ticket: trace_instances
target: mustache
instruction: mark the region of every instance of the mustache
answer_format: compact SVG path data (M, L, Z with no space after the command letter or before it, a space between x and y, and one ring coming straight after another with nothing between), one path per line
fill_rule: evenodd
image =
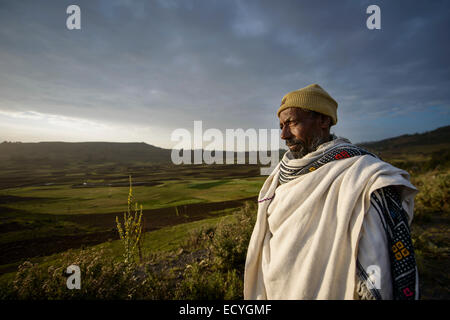
M299 144L304 145L304 142L300 140L293 138L291 139L285 141L285 142L287 146L297 145Z
M307 154L316 150L323 142L327 141L327 140L319 136L315 136L309 141L303 141L293 137L293 138L284 141L289 148L293 146L299 146L294 149L297 151L292 151L293 156L298 159L301 158Z

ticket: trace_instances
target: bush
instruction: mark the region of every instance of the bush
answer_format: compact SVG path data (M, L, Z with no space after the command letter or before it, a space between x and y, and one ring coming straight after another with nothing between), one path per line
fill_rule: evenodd
M215 267L210 265L204 261L202 262L187 266L184 275L184 280L179 283L176 289L175 299L215 300L225 300L242 299L243 297L243 282L236 269L223 272Z
M252 233L256 218L256 204L247 201L245 205L236 215L237 222L232 224L220 223L217 227L215 234L212 240L211 250L216 260L217 265L224 270L238 270L239 273L242 273L244 269L248 245Z
M205 248L209 246L211 241L214 237L216 233L217 226L212 227L201 228L191 231L188 236L186 240L182 243L182 248L188 250L193 250Z
M190 253L180 250L163 254L150 254L144 264L121 262L113 255L111 250L100 249L95 247L77 251L69 250L58 259L55 264L47 268L42 265L26 262L20 265L12 283L1 286L0 295L3 299L168 299L242 299L244 267L248 244L256 217L256 205L248 203L232 217L228 217L228 222L223 221L214 228L201 229L190 235L184 246L194 251ZM66 268L71 265L79 266L81 273L81 289L69 290L66 285L67 277Z
M144 279L139 279L138 275L138 269L130 269L128 264L115 261L110 251L93 248L74 253L70 251L64 254L62 258L58 260L56 264L49 267L45 270L42 266L27 261L20 265L13 281L12 286L12 290L6 298L15 299L130 299L135 298L137 293L142 293L146 283ZM81 290L68 290L66 284L67 279L66 268L71 265L75 265L79 266L81 273Z
M449 211L450 191L450 172L429 172L429 173L421 175L412 179L412 183L420 190L415 199L415 217L419 219L426 219L431 214L440 213Z

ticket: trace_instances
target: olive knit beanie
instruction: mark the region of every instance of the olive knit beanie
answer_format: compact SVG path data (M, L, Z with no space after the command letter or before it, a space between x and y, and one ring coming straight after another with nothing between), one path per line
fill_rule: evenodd
M286 94L283 98L279 109L278 108L277 116L279 117L280 113L284 110L291 107L296 107L311 110L331 117L334 126L337 122L337 109L338 105L336 101L322 88L317 84L312 84L307 87L290 92Z

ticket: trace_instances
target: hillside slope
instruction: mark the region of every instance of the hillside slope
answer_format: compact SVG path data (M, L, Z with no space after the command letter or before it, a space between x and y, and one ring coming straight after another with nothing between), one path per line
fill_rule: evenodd
M4 142L0 144L0 160L16 162L16 164L21 162L28 163L45 163L60 162L64 163L71 162L98 163L110 162L121 163L143 162L160 163L166 163L170 161L170 150L160 148L144 143L126 143L104 142L79 142L75 143L63 142L16 143L8 143Z
M423 155L432 153L438 151L442 151L450 149L450 126L444 126L446 127L441 127L429 132L403 135L374 142L368 142L357 144L360 146L376 153L382 156L389 157L412 154L421 154Z
M157 147L144 143L87 142L78 142L74 143L64 142L15 143L2 142L0 146L0 161L12 162L16 165L21 164L35 165L44 164L63 165L71 162L90 164L110 162L126 164L137 162L158 163L171 163L171 150ZM360 143L359 145L383 157L390 158L400 157L404 158L410 155L430 155L434 152L450 150L450 126L446 126L424 133L400 136L373 142Z

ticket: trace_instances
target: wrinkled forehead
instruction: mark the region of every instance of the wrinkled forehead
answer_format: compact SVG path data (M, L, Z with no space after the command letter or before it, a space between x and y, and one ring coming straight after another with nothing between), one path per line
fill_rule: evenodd
M291 107L284 110L280 113L279 118L280 123L282 123L288 121L296 120L300 120L304 118L310 117L310 113L299 108L295 107Z

